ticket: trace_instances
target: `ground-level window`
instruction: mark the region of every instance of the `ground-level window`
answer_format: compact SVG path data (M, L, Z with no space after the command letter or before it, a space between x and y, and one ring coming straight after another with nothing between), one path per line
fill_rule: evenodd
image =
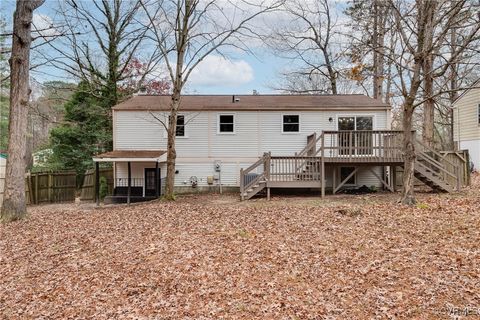
M340 170L340 181L344 181L355 169L355 167L341 167ZM356 184L356 176L354 173L346 182L345 184L349 185L353 185Z
M299 115L283 115L283 132L299 132L299 124L300 126L299 119Z
M235 132L234 121L234 115L232 114L220 114L219 117L219 123L218 132L221 133L233 133Z

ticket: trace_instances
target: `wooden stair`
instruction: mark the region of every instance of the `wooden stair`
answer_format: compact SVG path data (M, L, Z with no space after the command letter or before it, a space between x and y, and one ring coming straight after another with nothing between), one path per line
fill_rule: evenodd
M448 183L440 178L424 166L420 165L418 159L415 164L414 171L414 176L420 181L431 188L436 191L448 192L449 193L454 192L454 187L449 185Z
M240 170L240 200L248 200L266 189L267 199L270 199L270 189L275 188L320 188L322 199L325 195L326 181L325 163L328 163L330 167L349 166L354 166L356 170L335 188L335 174L333 181L333 194L362 166L368 168L389 190L394 191L395 177L391 183L387 182L370 167L379 166L390 166L394 175L397 167L403 167L404 157L401 145L403 131L381 130L375 131L323 131L321 135L314 133L308 136L306 146L299 152L291 156L272 156L270 152L266 153L257 161L247 168ZM416 158L414 165L414 176L421 182L437 191L450 192L459 191L461 187L461 168L456 164L444 158L440 153L426 145L418 139L415 144ZM348 141L349 145L339 144L338 141ZM340 137L350 137L346 140ZM352 141L359 141L353 145ZM352 137L360 137L354 140Z
M451 193L460 189L460 183L459 168L451 163L452 169L449 170L445 164L445 159L443 159L443 163L440 162L441 154L429 147L421 141L417 139L416 144L417 156L414 167L414 176L420 181L434 190Z
M259 181L259 182L249 187L249 189L245 190L241 196L242 200L247 200L251 198L260 192L265 189L266 185L266 181Z

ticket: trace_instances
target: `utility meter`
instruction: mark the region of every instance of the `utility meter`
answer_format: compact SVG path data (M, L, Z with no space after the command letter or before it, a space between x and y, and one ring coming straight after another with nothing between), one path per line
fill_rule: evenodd
M221 170L221 161L219 160L215 160L214 163L214 168L215 172L220 172Z

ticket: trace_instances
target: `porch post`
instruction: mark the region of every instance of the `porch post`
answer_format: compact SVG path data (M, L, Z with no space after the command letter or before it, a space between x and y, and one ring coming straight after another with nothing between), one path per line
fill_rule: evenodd
M325 143L324 134L322 131L321 148L321 198L324 198L325 196L326 179L325 178Z
M99 188L100 184L100 177L99 166L99 162L95 162L95 197L96 205L99 206L100 202L100 192ZM37 175L37 180L35 181L38 181L38 177Z
M127 181L128 185L127 194L127 204L130 204L131 192L131 163L130 160L127 164L128 168L128 176Z
M155 193L157 199L159 196L159 188L158 165L158 161L156 161L155 172Z

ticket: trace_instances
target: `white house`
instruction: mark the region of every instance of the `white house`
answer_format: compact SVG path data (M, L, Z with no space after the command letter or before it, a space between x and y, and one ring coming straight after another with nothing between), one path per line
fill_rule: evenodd
M177 151L175 184L177 192L188 192L203 190L234 188L238 189L240 185L240 171L247 168L268 152L273 156L291 157L299 153L306 154L307 139L312 139L312 134L320 135L324 131L374 131L390 129L390 105L362 95L188 95L182 97L177 124L176 151ZM95 162L114 162L115 187L118 193L125 193L128 182L128 169L130 165L131 195L141 197L155 196L158 179L165 179L167 137L164 125L168 122L170 96L137 95L113 107L113 151L94 157ZM371 166L355 166L349 162L331 169L327 168L325 175L326 188L332 188L336 181L346 180L342 186L382 186L383 168L387 163ZM374 136L363 137L368 153L352 150L359 146L362 137L334 137L324 141L350 147L350 151L329 150L343 155L354 153L363 155L376 153ZM319 181L299 184L300 186L321 188Z
M453 104L454 116L454 140L457 144L459 149L468 149L471 162L472 162L476 171L480 170L480 88L473 88L466 91L461 95L458 98ZM480 85L480 80L476 82L476 86Z

